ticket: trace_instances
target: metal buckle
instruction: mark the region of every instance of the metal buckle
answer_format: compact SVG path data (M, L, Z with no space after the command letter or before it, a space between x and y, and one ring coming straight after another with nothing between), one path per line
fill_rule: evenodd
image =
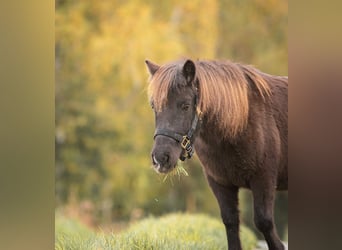
M190 143L190 139L187 139L189 138L185 135L184 137L183 135L183 138L181 142L181 147L186 150L187 150L187 149L191 142Z

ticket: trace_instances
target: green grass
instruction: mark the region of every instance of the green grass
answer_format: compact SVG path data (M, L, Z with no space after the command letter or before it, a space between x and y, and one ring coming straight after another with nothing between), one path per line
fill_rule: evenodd
M190 250L194 249L198 250L205 249L227 249L226 239L224 226L219 220L200 214L172 214L159 218L148 218L134 224L125 231L119 234L113 234L97 233L86 228L76 221L71 221L61 217L56 217L56 235L55 250L81 249L83 250L92 249L116 249L120 250L143 249L175 249ZM241 238L243 249L247 250L255 248L256 243L256 238L250 230L241 225Z

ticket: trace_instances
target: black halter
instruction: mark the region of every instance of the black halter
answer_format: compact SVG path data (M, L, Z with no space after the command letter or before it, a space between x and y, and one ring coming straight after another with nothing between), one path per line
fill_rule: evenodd
M182 153L179 160L183 161L188 158L189 159L191 158L194 153L194 149L193 145L194 141L194 134L196 130L200 127L201 121L201 113L197 108L197 95L196 93L195 100L195 108L196 110L195 115L190 128L187 134L183 135L168 129L157 129L154 135L154 139L159 135L161 135L169 137L180 143L180 144L182 148Z

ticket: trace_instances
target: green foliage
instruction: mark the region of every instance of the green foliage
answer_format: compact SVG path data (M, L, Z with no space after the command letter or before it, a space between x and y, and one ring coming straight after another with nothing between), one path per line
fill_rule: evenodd
M83 227L76 221L69 221L64 218L57 218L56 223L56 249L124 249L206 249L227 249L226 235L223 224L217 220L201 214L196 215L188 214L172 214L159 218L152 218L145 219L133 225L127 230L119 234L99 233L92 232ZM243 249L253 249L256 244L256 238L248 228L242 226L241 231L241 238Z
M157 215L174 211L203 212L218 216L218 207L214 197L207 184L197 159L185 162L184 168L189 175L177 177L172 183L157 175L151 168L150 152L153 140L154 122L153 114L147 102L146 91L148 75L144 63L145 58L161 63L187 56L198 58L225 58L252 64L269 73L287 75L287 1L216 0L192 1L171 0L167 1L142 1L138 0L126 1L80 1L58 0L56 4L56 63L56 207L62 207L69 203L71 198L81 201L90 200L94 206L93 216L100 222L109 222L114 219L129 219L136 208L142 210L144 215L152 214Z

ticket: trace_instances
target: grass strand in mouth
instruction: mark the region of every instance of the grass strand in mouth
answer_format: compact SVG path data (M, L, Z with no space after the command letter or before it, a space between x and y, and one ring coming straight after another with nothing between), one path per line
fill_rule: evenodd
M178 160L177 164L174 169L170 172L166 174L165 175L164 179L163 180L164 183L169 176L170 176L170 180L173 185L173 178L174 176L178 176L180 180L180 176L183 174L185 176L189 176L189 175L185 169L183 165L183 162L179 160Z

